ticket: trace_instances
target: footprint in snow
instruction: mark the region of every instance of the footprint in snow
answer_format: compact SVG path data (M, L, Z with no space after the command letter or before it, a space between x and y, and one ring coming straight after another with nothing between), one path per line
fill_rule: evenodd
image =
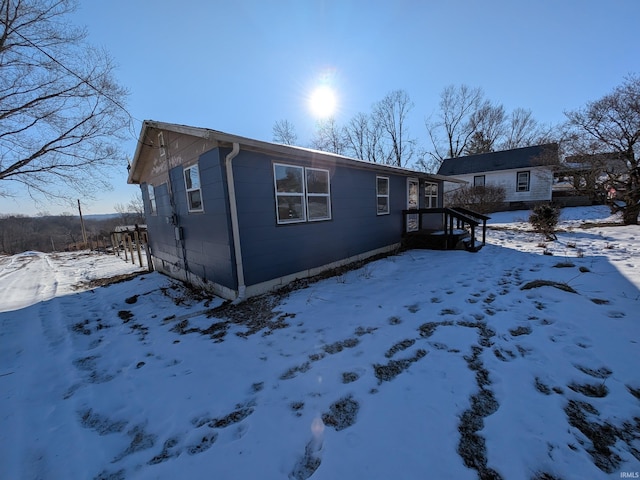
M210 432L202 436L200 440L195 443L191 445L187 446L187 453L190 455L195 455L203 452L209 449L215 442L217 438L218 434L215 432Z

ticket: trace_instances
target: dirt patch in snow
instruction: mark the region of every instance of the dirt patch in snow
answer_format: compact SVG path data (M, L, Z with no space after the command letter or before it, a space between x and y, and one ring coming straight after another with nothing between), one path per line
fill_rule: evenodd
M607 396L609 392L608 388L603 383L595 384L591 384L587 383L583 384L572 383L567 386L572 390L588 397L597 398L602 398Z
M91 409L87 409L78 412L81 425L86 428L94 430L101 436L115 433L122 432L126 426L128 422L123 420L113 420L103 415L96 413Z
M179 437L171 437L164 442L163 447L160 453L147 462L150 465L158 464L180 455L181 451L181 448L176 448L179 442Z
M282 302L282 295L273 294L250 298L239 304L235 305L230 302L226 302L219 306L208 311L207 317L225 320L221 322L216 322L201 333L210 335L217 340L223 339L229 324L241 325L245 327L244 331L236 333L240 336L245 338L262 331L265 336L270 334L277 329L287 328L289 324L285 319L295 317L295 314L288 314L275 309Z
M312 476L314 472L318 469L321 463L320 452L321 446L321 442L314 438L309 442L305 448L305 452L304 454L297 463L292 472L290 473L289 478L292 478L296 480L306 480Z
M72 285L72 288L76 290L83 290L92 289L109 285L124 282L145 274L149 272L141 271L143 272L137 272L125 274L116 275L111 277L99 278L79 282L78 284Z
M592 377L600 379L605 379L609 377L613 373L610 369L606 367L602 367L594 369L584 366L575 364L575 368Z
M134 453L151 448L154 446L157 439L157 436L153 434L147 433L142 425L137 425L126 433L131 437L131 441L129 445L125 450L115 457L113 461L114 463L121 460L125 457Z
M407 349L414 345L416 339L406 339L397 343L384 353L386 358L392 358L395 354L399 352Z
M348 339L341 341L336 342L332 344L326 345L323 348L324 351L329 354L334 354L338 353L342 351L346 348L353 348L359 344L359 340L356 338L348 338Z
M557 282L548 280L535 280L530 282L529 282L521 287L521 290L527 290L540 287L549 286L571 293L577 294L578 292L566 283Z
M332 427L337 431L339 431L349 427L355 423L360 406L358 402L351 397L353 396L347 396L337 401L330 406L330 412L322 414L322 420L324 424Z
M472 346L472 354L464 357L469 369L475 372L475 379L479 391L470 397L470 407L462 413L458 427L460 438L457 451L466 466L476 470L480 479L502 480L502 476L494 470L487 466L487 453L486 442L480 433L484 426L484 418L494 413L500 407L492 390L489 372L482 361L482 354L486 348L492 347L491 337L495 336L495 331L487 326L484 322L478 321L475 326L478 330L479 345Z
M397 360L392 360L386 364L383 365L379 364L374 364L374 373L380 384L384 381L390 381L403 372L408 369L411 365L427 355L427 351L418 348L414 356L408 358Z
M198 443L191 445L187 447L187 453L190 455L195 455L203 452L209 449L213 444L216 440L218 435L216 432L210 432L202 437Z

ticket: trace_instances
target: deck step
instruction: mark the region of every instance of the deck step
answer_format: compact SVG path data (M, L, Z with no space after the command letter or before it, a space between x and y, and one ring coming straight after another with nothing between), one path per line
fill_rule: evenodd
M464 245L464 249L470 252L477 252L482 248L484 244L481 242L477 240L475 240L474 245L472 245L470 236L469 237L461 241Z
M471 251L468 247L470 240L470 236L468 232L464 230L456 230L452 233L447 234L443 231L425 231L408 232L403 238L403 247L410 249L425 249L446 250L463 249Z

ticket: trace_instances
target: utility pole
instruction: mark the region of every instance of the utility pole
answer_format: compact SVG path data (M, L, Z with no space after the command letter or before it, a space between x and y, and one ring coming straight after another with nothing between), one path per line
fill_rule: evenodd
M86 249L87 245L87 237L84 222L82 215L80 200L78 198L77 203L78 201L78 206L80 218L82 234L83 238L83 242L85 246Z

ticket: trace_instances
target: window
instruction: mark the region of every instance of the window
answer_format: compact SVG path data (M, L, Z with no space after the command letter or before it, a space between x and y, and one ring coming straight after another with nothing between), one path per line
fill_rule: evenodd
M330 192L329 175L329 171L313 168L306 168L306 175L307 209L309 221L327 220L331 218Z
M377 210L377 214L379 215L390 214L389 203L389 178L377 176L376 179Z
M201 192L201 185L198 165L194 165L184 170L184 174L186 190L188 209L191 212L203 211L203 208Z
M477 175L479 176L474 176L474 187L484 187L485 185L485 175Z
M425 185L425 208L438 208L438 184L434 183L426 182Z
M530 187L530 171L522 171L517 173L517 183L516 192L525 192L529 191Z
M152 215L157 215L157 210L154 185L148 184L147 187L149 202L150 208L149 208L151 216Z
M280 164L274 164L274 178L276 198L277 224L297 223L309 221L331 220L330 185L328 170Z

